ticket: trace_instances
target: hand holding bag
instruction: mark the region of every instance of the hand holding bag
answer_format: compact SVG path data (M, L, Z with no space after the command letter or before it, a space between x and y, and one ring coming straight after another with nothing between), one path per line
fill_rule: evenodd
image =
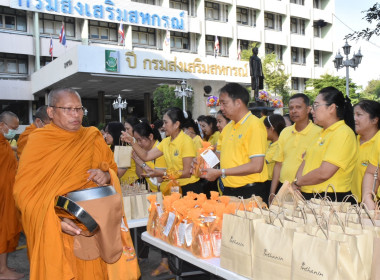
M115 145L114 148L114 159L116 163L118 168L129 168L131 165L132 150L132 146L126 144L124 147L121 142L121 146L119 140L119 145Z

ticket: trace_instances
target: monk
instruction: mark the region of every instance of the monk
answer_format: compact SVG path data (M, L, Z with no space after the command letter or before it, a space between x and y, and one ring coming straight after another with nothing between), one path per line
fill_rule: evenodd
M19 220L18 212L13 197L13 190L17 167L17 160L8 140L13 138L19 125L19 119L14 113L7 111L0 114L0 279L19 279L25 276L12 270L7 265L7 253L13 252L17 247L21 230L21 224Z
M27 142L29 134L35 130L37 128L41 128L50 123L50 119L47 113L47 105L43 105L37 109L35 114L33 117L33 123L29 126L27 127L23 133L21 133L18 139L17 146L17 157L20 158L22 152Z
M129 234L123 242L123 252L119 260L111 265L106 263L100 258L90 261L81 260L74 255L73 246L74 235L80 235L80 229L72 221L65 218L61 220L56 214L54 208L55 197L72 191L104 185L110 182L120 194L120 185L116 175L117 167L113 159L112 152L107 145L98 129L94 127L85 128L81 126L84 112L79 94L74 89L59 89L49 92L47 113L52 122L41 129L37 129L31 134L20 159L14 190L14 195L17 207L21 210L22 223L27 240L27 244L30 263L30 280L109 279L139 279L140 273L136 256L128 228L122 228ZM118 271L128 271L128 273L118 273Z

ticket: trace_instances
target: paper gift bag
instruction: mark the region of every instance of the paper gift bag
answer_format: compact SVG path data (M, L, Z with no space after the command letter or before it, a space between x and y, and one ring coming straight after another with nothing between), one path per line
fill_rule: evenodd
M231 214L224 214L223 218L221 251L220 262L221 267L232 271L236 273L252 279L253 275L253 266L252 268L253 260L253 234L255 225L260 222L263 222L263 219L250 220L246 217L242 217Z
M146 200L146 195L138 195L131 196L131 201L132 215L132 219L140 219L148 216L146 212L147 212L147 208L148 208L146 203L147 199Z
M116 163L118 168L127 168L131 166L132 146L126 145L127 146L117 145L114 148L114 159Z
M131 200L131 196L124 196L123 198L124 212L127 220L131 220L132 219L132 215Z
M373 253L372 257L371 274L371 280L380 280L380 264L379 266L380 260L380 228L375 227L373 231L374 235L373 242Z

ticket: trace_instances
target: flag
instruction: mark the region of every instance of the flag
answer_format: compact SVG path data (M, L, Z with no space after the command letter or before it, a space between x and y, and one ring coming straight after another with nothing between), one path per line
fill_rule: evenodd
M125 41L125 36L123 24L121 22L119 26L118 32L120 36L120 42L123 46Z
M67 47L66 43L66 39L64 27L64 23L62 23L61 31L60 32L59 37L59 41L63 46Z
M214 54L215 58L218 54L220 49L218 37L216 35L215 37L214 52Z
M170 53L170 32L167 28L166 33L166 35L164 40L164 44L163 48L165 52Z
M51 36L50 41L49 53L52 59L53 59L53 41Z
M237 60L241 60L241 49L240 40L238 40L238 47Z

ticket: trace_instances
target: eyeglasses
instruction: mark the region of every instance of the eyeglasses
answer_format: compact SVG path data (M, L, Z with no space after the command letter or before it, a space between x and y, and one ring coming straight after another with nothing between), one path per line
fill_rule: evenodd
M328 104L326 103L324 104L312 104L311 106L314 111L320 106L326 105L324 106L329 106L332 104Z
M55 108L62 109L65 114L75 113L74 112L79 114L83 114L88 110L84 107L83 106L78 108L65 107L51 106L49 107Z

